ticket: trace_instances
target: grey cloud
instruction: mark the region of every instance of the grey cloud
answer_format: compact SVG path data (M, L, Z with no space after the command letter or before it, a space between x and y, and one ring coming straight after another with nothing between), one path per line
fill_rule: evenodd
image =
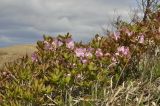
M109 21L113 19L115 14L114 12L115 8L119 14L119 11L121 16L124 16L126 20L129 11L131 6L135 7L135 2L133 2L129 0L1 0L0 3L0 36L4 36L8 38L14 38L15 42L20 42L19 39L23 41L27 39L28 41L29 42L33 40L39 39L42 35L43 33L54 34L52 35L63 34L69 32L73 34L75 39L77 40L81 39L89 39L97 33L102 32L101 27L107 24L109 24ZM1 46L2 39L0 40L0 44Z

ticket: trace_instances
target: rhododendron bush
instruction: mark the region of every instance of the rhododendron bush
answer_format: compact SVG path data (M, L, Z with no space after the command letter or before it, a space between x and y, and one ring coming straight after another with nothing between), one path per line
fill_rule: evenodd
M126 24L121 26L114 32L109 32L107 36L102 36L96 35L89 43L85 44L81 42L75 42L69 33L64 36L60 35L57 37L44 36L44 41L37 41L37 50L32 54L30 59L27 55L19 61L18 59L15 63L8 64L0 76L0 79L4 81L1 85L1 98L5 104L18 104L29 105L29 103L33 105L38 105L47 103L60 104L66 103L66 100L68 97L71 102L73 98L83 97L87 95L92 95L92 90L95 86L99 92L97 95L102 95L101 89L105 87L110 84L110 79L113 79L113 88L125 81L132 78L137 78L140 76L140 72L143 71L141 62L146 58L158 55L158 51L156 51L160 49L160 12L156 12L151 15L147 22L139 22L132 24Z

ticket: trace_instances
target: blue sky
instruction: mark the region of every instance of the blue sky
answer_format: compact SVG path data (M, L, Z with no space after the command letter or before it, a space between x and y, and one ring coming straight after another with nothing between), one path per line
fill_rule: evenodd
M132 9L136 8L136 0L0 0L0 47L18 44L34 43L38 40L42 40L42 35L45 34L55 36L59 34L65 34L69 31L73 36L73 38L77 41L81 40L86 41L93 37L96 33L103 34L103 29L110 27L110 23L119 15L125 20L129 20L131 13Z

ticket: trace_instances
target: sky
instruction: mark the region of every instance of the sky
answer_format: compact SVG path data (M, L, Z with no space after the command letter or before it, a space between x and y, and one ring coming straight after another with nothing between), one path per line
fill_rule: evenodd
M37 40L42 40L43 34L54 36L61 34L65 34L68 32L73 35L74 41L81 41L81 40L85 42L94 37L95 34L99 34L103 35L105 29L110 27L111 23L116 17L120 15L124 20L129 20L129 15L132 9L136 8L136 0L0 0L0 47L2 47L19 44L23 44L36 43Z

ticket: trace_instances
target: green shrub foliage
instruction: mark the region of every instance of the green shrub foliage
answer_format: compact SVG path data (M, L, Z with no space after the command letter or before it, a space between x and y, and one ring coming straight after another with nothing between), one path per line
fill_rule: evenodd
M59 105L68 104L72 102L72 98L84 97L84 96L93 94L92 90L93 90L95 85L97 86L98 94L101 95L101 89L105 87L110 84L110 79L113 78L113 88L122 83L122 82L132 78L138 78L142 70L141 65L142 59L153 56L159 55L157 51L160 49L160 13L158 10L156 13L152 13L149 18L146 22L137 22L133 24L125 24L119 27L119 29L114 32L109 32L107 36L102 36L96 35L89 43L85 44L81 42L74 42L70 34L68 33L64 36L60 35L57 37L44 36L44 41L37 41L37 50L32 54L31 58L27 56L22 58L18 60L13 63L6 64L6 67L1 71L0 78L0 103L5 106L8 105L16 106L23 105L23 106L30 105L38 106L40 105L55 104Z

